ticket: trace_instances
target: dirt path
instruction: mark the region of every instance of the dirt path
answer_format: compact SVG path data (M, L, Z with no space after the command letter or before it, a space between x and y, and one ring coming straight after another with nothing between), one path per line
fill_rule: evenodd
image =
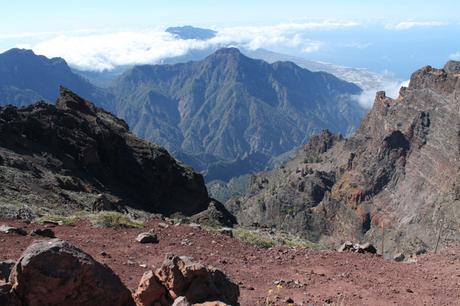
M419 257L416 263L399 263L371 255L283 248L262 249L251 246L226 236L212 233L185 225L171 226L165 229L158 226L159 220L150 220L144 229L126 229L92 228L87 222L81 222L76 226L58 226L53 228L58 238L68 240L90 254L99 261L108 265L116 272L129 288L135 288L144 271L153 267L158 267L167 253L190 256L197 260L217 267L226 273L240 285L241 294L240 301L242 306L267 305L421 305L460 305L460 248L451 248L437 255L431 254ZM0 260L17 259L25 248L33 241L42 238L0 233ZM138 233L153 228L158 235L160 243L155 245L138 244L134 239ZM16 221L0 220L0 224L24 227L27 231L44 226ZM101 255L102 250L108 255Z

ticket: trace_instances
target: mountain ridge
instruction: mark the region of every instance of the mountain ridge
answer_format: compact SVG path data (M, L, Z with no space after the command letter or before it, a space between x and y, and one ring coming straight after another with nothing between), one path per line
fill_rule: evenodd
M168 215L178 213L189 216L206 210L210 201L202 176L175 160L164 148L140 139L129 132L128 126L125 122L61 86L60 95L54 106L42 101L26 107L19 108L10 105L0 108L0 200L2 211L27 209L32 215L34 210L47 211L64 215L70 212L84 210L88 211L109 210L124 212L143 211Z
M309 143L299 151L296 157L278 169L260 174L252 179L252 183L245 195L229 200L226 205L237 217L239 223L245 226L273 227L303 236L314 241L339 242L346 240L362 240L382 244L382 227L385 232L386 253L401 251L415 251L419 248L429 248L435 245L440 225L444 228L443 239L450 241L458 240L460 185L459 157L460 147L460 114L458 110L460 85L460 62L450 61L441 70L427 66L413 73L408 87L402 87L398 98L394 99L387 97L384 92L378 92L372 109L365 117L357 131L352 137L345 139L328 132L312 137Z

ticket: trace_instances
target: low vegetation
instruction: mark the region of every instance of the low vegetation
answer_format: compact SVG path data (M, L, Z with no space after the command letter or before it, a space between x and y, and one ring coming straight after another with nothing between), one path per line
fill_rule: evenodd
M273 234L259 230L253 230L241 228L233 229L233 234L235 238L252 245L264 248L268 248L273 247L278 245L282 245L290 247L296 247L314 249L320 249L323 247L321 245L301 238L299 237L279 232Z
M89 213L79 212L72 215L65 216L61 215L53 214L45 214L34 221L38 223L55 222L64 225L71 226L75 226L78 221L83 220L88 220L93 226L98 227L123 228L141 228L144 226L144 222L140 220L136 220L131 217L127 214L117 212L109 211L102 211L104 212L93 213Z
M144 227L144 222L139 220L135 220L129 217L129 215L117 212L100 212L90 216L89 219L93 225L99 227L122 228L140 228Z
M45 215L40 217L34 222L42 224L50 221L69 226L74 226L78 220L79 220L83 217L79 215L64 216L60 215Z

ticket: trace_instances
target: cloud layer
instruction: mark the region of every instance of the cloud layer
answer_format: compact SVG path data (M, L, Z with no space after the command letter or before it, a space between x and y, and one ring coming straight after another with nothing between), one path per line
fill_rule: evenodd
M362 106L366 108L371 108L374 103L377 90L378 91L385 91L387 97L396 98L398 97L399 93L401 87L407 87L410 80L402 81L388 80L383 81L375 87L365 89L356 99L358 103Z
M317 30L328 30L358 26L357 22L341 22L323 21L321 22L292 23L281 24L273 26L251 27L232 27L220 29L215 37L205 41L192 39L186 40L179 39L173 35L160 30L142 31L130 31L110 33L88 34L77 33L61 34L30 46L36 53L50 57L63 57L70 65L83 70L90 70L99 71L113 68L119 65L144 64L148 63L153 64L159 62L163 59L183 55L192 50L200 50L232 45L249 49L268 48L279 46L293 48L301 52L308 53L320 51L325 43L307 38L308 31ZM22 35L30 35L29 32Z
M448 24L444 22L434 21L404 21L394 24L387 24L384 28L391 30L406 30L417 27L435 27L444 26Z
M460 51L456 51L458 52L455 52L449 55L449 58L452 60L460 60Z

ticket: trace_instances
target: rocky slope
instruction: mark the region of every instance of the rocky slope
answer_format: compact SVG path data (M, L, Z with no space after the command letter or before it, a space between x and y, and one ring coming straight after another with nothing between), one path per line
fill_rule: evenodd
M460 178L460 97L460 63L451 61L441 69L426 67L419 70L412 75L409 86L401 89L399 97L395 99L387 98L384 92L378 92L373 107L354 136L348 139L325 132L313 138L298 154L296 158L277 170L259 175L254 181L248 193L240 198L230 200L227 205L236 215L240 224L273 227L300 234L312 240L369 240L381 243L383 227L385 235L385 248L388 252L423 247L434 247L440 231L441 241L452 239L458 240L460 236Z
M169 214L180 212L188 216L205 210L210 202L202 176L178 163L165 149L137 138L129 132L127 123L88 102L65 88L61 88L60 95L55 105L40 102L24 108L17 108L13 106L0 107L0 207L51 209L55 212L66 213L73 210L111 210L124 211L134 208L150 212Z
M357 86L325 73L314 73L288 62L279 62L272 64L246 57L233 47L219 50L202 61L174 65L136 66L120 78L112 90L117 97L116 114L125 119L140 137L160 143L197 169L204 170L209 181L215 178L225 179L264 168L270 158L290 150L306 141L308 137L324 128L345 134L354 131L365 111L353 100L361 91Z

